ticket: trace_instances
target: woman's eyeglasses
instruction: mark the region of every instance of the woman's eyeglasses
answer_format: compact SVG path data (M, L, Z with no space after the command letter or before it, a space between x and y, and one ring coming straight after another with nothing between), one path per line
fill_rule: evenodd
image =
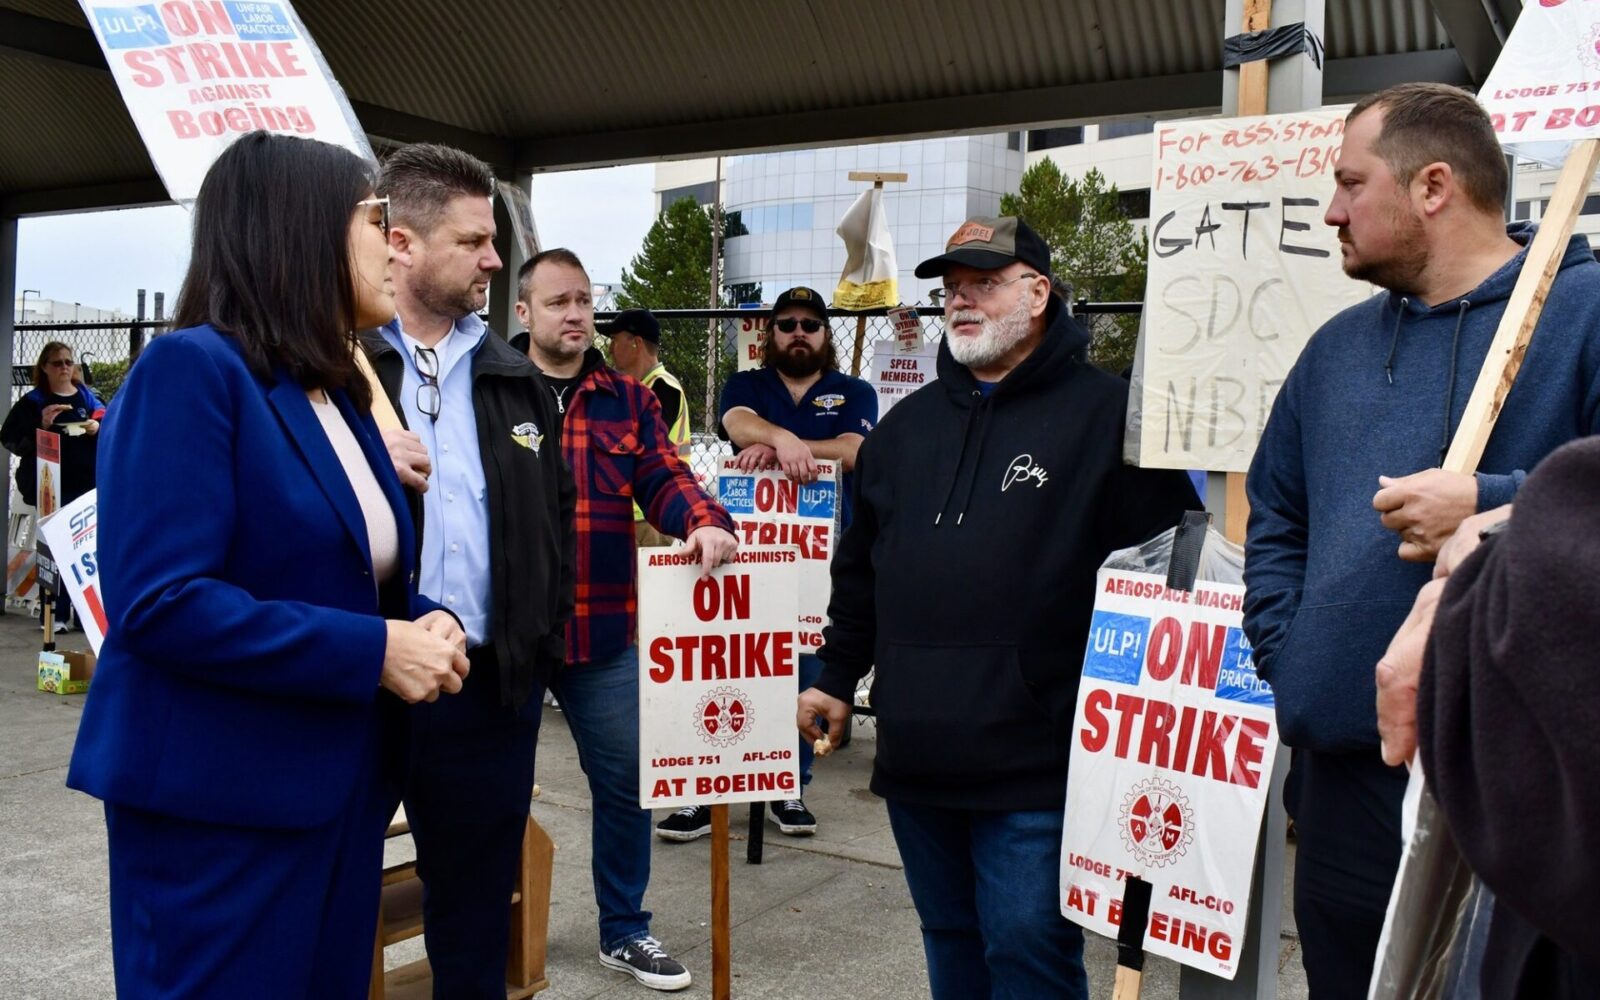
M816 319L799 319L791 317L778 320L774 323L776 329L785 333L794 333L797 327L809 334L814 334L823 328L823 321Z
M365 199L357 203L358 207L371 206L378 206L381 210L379 224L382 231L387 235L390 228L390 198L385 196Z
M46 367L69 368L73 367L75 363L71 358L59 358L46 362Z
M414 358L421 381L416 393L416 404L418 409L432 420L437 422L442 406L442 396L438 380L439 364L436 351L430 348L418 347L414 349Z

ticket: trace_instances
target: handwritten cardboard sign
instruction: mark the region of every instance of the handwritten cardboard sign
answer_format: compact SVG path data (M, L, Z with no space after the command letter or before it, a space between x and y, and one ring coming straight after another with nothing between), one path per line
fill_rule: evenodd
M1346 108L1332 108L1292 114L1162 124L1155 130L1149 265L1142 357L1130 397L1128 459L1144 467L1246 471L1280 385L1312 333L1327 319L1372 293L1371 286L1343 275L1336 231L1322 221L1332 194Z

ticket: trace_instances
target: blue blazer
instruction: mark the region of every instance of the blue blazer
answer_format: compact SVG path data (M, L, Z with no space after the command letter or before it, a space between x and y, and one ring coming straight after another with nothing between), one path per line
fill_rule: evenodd
M303 389L283 371L264 381L250 372L236 341L205 325L155 338L114 399L101 432L98 466L98 575L110 626L84 710L66 784L112 803L191 820L253 827L306 828L330 821L344 809L359 781L373 781L386 630L359 503ZM400 579L385 588L383 612L413 619L439 605L415 593L414 533L404 496L373 420L355 411L344 392L330 392L362 447L398 523Z

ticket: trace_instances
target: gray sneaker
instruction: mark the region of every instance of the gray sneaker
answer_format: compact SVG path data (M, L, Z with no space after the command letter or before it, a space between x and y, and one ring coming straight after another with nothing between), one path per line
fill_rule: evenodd
M629 973L639 982L649 988L662 991L677 991L691 986L691 975L682 964L673 959L653 936L647 935L625 943L609 952L601 951L598 956L601 964L609 968Z

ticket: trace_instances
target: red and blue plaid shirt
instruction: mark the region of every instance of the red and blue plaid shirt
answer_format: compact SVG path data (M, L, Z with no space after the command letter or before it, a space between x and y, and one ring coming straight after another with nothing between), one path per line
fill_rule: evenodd
M663 533L680 538L705 525L735 530L731 517L701 486L670 440L656 395L640 382L603 365L588 372L575 387L562 422L561 445L577 487L576 515L577 557L575 612L567 631L567 661L574 664L598 661L614 656L635 641L637 604L634 505L635 498L649 523Z

